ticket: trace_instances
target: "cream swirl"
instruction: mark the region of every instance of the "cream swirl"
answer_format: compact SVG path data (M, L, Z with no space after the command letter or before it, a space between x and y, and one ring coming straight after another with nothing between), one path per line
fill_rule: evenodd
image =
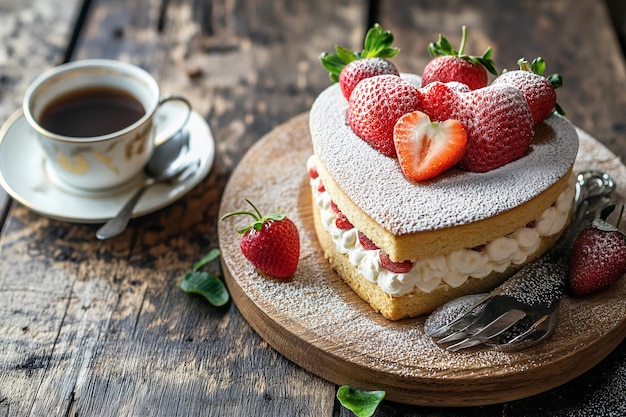
M557 234L565 227L573 201L575 190L575 179L572 174L567 187L562 191L553 205L545 210L530 226L523 227L507 235L489 242L480 250L469 248L457 250L447 255L441 255L430 258L415 260L412 269L406 273L394 273L382 268L379 256L380 250L365 250L359 241L357 228L347 230L339 229L335 224L336 214L332 211L330 198L327 192L318 190L319 177L310 179L316 206L319 210L322 225L329 233L338 251L348 256L350 262L366 280L378 284L383 291L392 296L397 297L410 293L416 288L427 293L442 285L457 287L466 282L470 277L479 279L487 276L493 272L504 272L509 266L522 264L539 248L542 239ZM314 167L315 159L312 155L307 162L309 168Z

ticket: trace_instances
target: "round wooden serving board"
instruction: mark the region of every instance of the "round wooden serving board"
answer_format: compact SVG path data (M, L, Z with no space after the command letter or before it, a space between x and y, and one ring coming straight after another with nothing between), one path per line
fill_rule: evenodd
M257 143L240 162L226 187L219 214L248 208L245 199L250 199L263 213L281 209L295 222L300 231L301 253L298 270L292 280L282 281L259 275L238 249L240 236L234 229L249 223L247 216L237 216L220 223L218 228L225 278L234 302L255 331L280 353L300 366L335 384L386 391L388 400L411 404L434 406L463 406L491 404L518 399L542 392L569 381L594 366L613 350L626 335L626 279L622 279L608 290L589 297L564 300L556 331L550 339L541 345L520 352L508 353L487 347L452 353L439 346L423 333L423 318L391 322L376 313L345 284L329 266L317 241L312 220L311 202L306 161L312 153L307 114L303 114L278 127ZM624 204L626 193L626 170L617 157L584 132L580 132L581 146L575 170L594 168L609 172L617 180L616 203Z

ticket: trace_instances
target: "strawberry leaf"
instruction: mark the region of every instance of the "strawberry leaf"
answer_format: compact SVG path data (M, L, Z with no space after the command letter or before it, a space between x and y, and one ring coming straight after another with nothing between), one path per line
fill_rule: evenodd
M347 63L348 63L358 59L360 58L359 54L358 54L353 51L349 50L349 49L338 46L336 46L336 50L337 54L336 57L340 60L344 67Z
M474 63L478 63L485 67L485 69L494 75L497 75L496 65L492 57L493 53L492 48L489 47L482 56L473 56L464 54L467 33L466 26L462 26L462 33L461 44L458 51L454 49L449 41L440 34L437 42L428 44L428 50L430 54L434 58L442 56L454 56Z
M340 46L335 46L335 53L331 53L325 52L320 55L320 60L323 67L328 71L331 82L338 82L340 73L349 62L363 58L372 58L376 57L383 58L390 58L395 56L399 52L398 48L392 46L394 38L393 34L389 31L384 31L379 24L375 24L366 34L364 41L363 50L359 52L350 50Z
M548 81L552 84L555 89L561 88L563 85L563 80L561 75L559 74L551 74L551 75L547 77Z
M346 386L342 386L338 389L337 398L343 406L353 412L358 417L369 417L373 415L376 409L385 396L385 391L366 391Z
M180 284L180 288L183 292L201 295L214 306L220 307L226 304L229 300L229 294L223 282L214 275L203 271L194 271L186 274Z
M497 75L497 71L495 63L492 57L493 53L493 49L489 47L483 55L483 56L474 58L478 61L478 62L486 68L491 74L496 75Z
M454 50L452 46L448 40L440 34L437 43L430 43L428 46L428 50L432 57L446 56L457 56L458 52Z
M332 82L337 82L339 79L339 75L341 71L346 64L344 61L335 54L325 53L320 54L320 60L322 65L329 73Z
M531 71L539 75L543 75L543 72L544 74L546 68L546 64L544 59L540 57L536 58L535 58L531 64Z

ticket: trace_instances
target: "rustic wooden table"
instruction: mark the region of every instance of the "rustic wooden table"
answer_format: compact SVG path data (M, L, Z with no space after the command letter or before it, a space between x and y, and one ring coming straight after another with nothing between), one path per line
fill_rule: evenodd
M619 0L491 1L400 0L385 2L351 0L313 1L107 0L0 0L0 118L3 122L18 108L27 85L42 71L64 61L96 57L112 58L132 62L154 73L164 91L187 95L197 112L209 122L216 140L217 152L214 167L205 180L177 202L157 212L133 220L124 234L103 243L94 237L98 226L63 222L40 216L2 194L2 232L0 236L0 416L141 416L244 415L351 416L335 399L337 387L286 360L261 339L241 316L235 304L216 309L200 298L179 291L180 279L202 255L218 245L217 219L220 197L232 171L248 149L269 130L308 110L314 98L330 81L318 62L319 52L331 50L336 43L359 49L363 34L373 21L394 32L401 53L394 61L403 71L419 73L429 58L425 46L443 32L457 45L462 24L469 26L469 53L480 53L492 45L499 65L513 67L519 57L545 56L549 72L561 72L566 83L558 96L571 121L597 138L621 158L626 157L626 67L623 50L626 10ZM625 341L594 369L564 385L536 396L508 403L469 408L425 408L384 401L375 415L432 416L617 416L626 414L626 346Z

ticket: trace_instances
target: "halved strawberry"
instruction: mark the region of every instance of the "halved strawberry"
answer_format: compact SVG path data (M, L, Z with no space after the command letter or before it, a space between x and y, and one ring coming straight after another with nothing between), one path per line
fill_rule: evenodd
M401 274L410 272L414 264L409 260L399 262L395 262L391 260L391 259L387 253L381 250L379 254L379 258L381 263L381 266L385 269L393 273Z
M450 119L459 120L466 129L468 137L467 149L458 166L463 169L474 172L485 172L495 169L520 158L526 154L534 135L534 127L531 111L522 92L511 85L494 85L467 92L458 89L458 85L445 84L434 82L420 89L421 97L419 110L424 111L433 121L444 121Z
M450 119L443 122L432 122L426 114L420 111L415 111L402 116L397 122L394 129L394 142L400 166L405 176L411 181L418 182L434 178L458 163L465 154L467 143L467 133L463 125L458 120Z
M364 250L375 250L379 249L377 245L370 240L366 235L361 232L358 232L358 235L359 241Z
M336 217L335 220L335 224L338 229L345 230L349 230L355 227L352 224L343 213L339 212Z

